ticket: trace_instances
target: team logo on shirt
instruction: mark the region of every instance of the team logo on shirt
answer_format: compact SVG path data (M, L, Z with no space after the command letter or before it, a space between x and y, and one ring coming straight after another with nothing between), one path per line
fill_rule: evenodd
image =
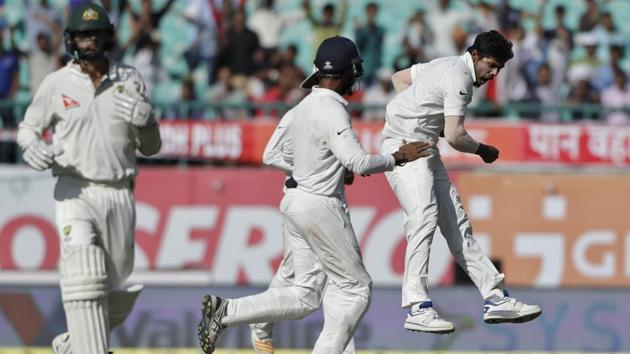
M80 106L79 102L66 95L62 94L62 98L64 106L65 109L69 109L71 108Z

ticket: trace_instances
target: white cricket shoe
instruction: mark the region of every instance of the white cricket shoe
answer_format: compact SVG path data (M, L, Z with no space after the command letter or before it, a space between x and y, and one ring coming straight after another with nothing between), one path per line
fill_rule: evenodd
M521 323L530 321L541 315L542 311L540 307L536 305L531 305L525 304L512 297L510 297L508 292L504 288L503 292L504 296L500 299L494 300L489 299L484 301L483 316L484 321L489 324L504 323Z
M71 346L68 332L64 332L56 336L53 340L51 345L53 350L53 354L72 354L71 350Z
M425 301L425 302L412 305L410 309L403 327L408 330L415 331L439 334L445 334L454 332L455 330L454 324L445 320L441 319L434 309L431 301Z
M198 337L201 348L205 354L209 354L213 353L216 347L216 342L225 326L221 322L226 313L228 300L223 298L211 295L206 295L202 303L202 318L198 326Z
M263 334L260 329L255 328L255 325L250 325L251 331L251 338L252 346L256 354L274 354L274 347L273 343L272 338L267 335Z

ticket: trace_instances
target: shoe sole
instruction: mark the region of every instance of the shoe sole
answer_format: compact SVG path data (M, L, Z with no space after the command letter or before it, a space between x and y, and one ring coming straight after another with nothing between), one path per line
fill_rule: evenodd
M528 322L535 319L541 315L542 311L532 313L517 317L512 318L498 317L494 317L484 318L484 322L489 324L512 323L523 323Z
M204 321L204 318L208 317L208 313L213 313L218 309L212 309L213 305L211 296L206 295L202 303L202 319L198 326L198 338L200 346L202 350L205 354L211 354L214 352L215 346L214 344L209 344L208 336L208 332L210 328L206 328Z
M418 332L434 334L449 334L454 332L455 328L454 327L446 329L438 329L427 327L421 326L421 325L405 323L404 327L407 331Z

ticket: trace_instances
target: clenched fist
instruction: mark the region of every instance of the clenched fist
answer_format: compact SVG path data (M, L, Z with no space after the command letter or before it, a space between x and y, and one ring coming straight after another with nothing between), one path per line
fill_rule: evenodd
M51 167L56 157L60 155L65 151L59 146L51 145L41 140L35 140L24 152L23 157L25 162L34 169L39 171L43 171Z
M480 156L483 160L483 161L487 163L491 163L495 161L499 156L499 150L495 147L490 145L482 144L484 143L479 143L479 147L475 153Z

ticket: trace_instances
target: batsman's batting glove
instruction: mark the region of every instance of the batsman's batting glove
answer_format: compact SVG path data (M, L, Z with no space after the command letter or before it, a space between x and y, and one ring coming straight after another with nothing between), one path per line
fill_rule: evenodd
M137 127L145 127L155 124L152 107L147 98L142 95L139 91L139 85L132 80L128 80L122 84L117 85L114 92L114 96L117 116L129 123Z
M40 171L44 171L52 166L55 157L61 155L64 151L60 146L50 145L41 140L35 140L24 152L23 157L25 162L34 169Z

